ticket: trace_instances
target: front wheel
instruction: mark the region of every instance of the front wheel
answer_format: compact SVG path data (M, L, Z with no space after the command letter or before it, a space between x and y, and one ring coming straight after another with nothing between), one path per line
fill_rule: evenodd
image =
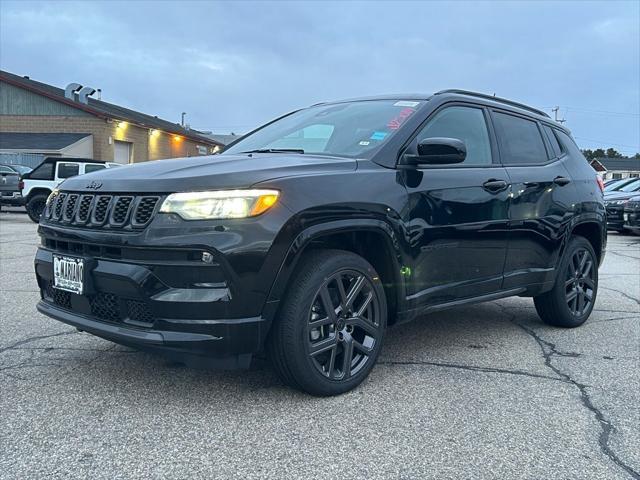
M559 266L554 286L552 290L541 295L534 297L534 303L539 316L546 323L550 325L568 328L580 326L586 321L593 309L596 298L598 286L598 261L591 243L586 238L579 236L574 236L570 240Z
M323 250L309 253L302 259L302 263L291 283L268 340L268 353L275 370L288 385L314 395L323 396L337 395L353 389L365 379L375 364L381 349L386 327L387 313L385 294L379 276L368 262L356 254L339 250Z
M27 213L30 219L35 223L39 223L40 218L45 207L47 195L43 194L36 194L27 202L26 207Z

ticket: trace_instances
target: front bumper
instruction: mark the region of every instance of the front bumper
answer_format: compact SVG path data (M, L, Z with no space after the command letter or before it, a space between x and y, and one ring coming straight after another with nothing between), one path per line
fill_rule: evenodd
M623 221L623 211L624 207L620 205L606 207L607 217L607 230L622 230L624 222Z
M625 209L624 214L626 218L623 225L625 229L634 230L640 230L640 211L639 207L634 209Z
M111 341L136 348L163 353L177 360L190 364L204 364L221 368L247 367L252 355L261 350L271 322L260 316L244 316L232 307L239 299L231 300L231 294L221 277L222 273L216 264L202 266L190 261L117 261L86 255L86 250L75 255L86 259L85 293L79 295L53 288L53 255L59 252L40 247L35 257L35 271L42 298L37 310L50 317ZM198 282L212 288L187 288L187 280Z
M189 331L173 331L137 328L100 321L59 307L42 299L37 305L38 311L50 317L107 340L123 345L164 355L174 360L183 362L192 366L204 366L225 369L248 368L257 339L263 338L268 328L268 322L260 317L247 319L217 320L209 322L204 330L210 333L197 333Z

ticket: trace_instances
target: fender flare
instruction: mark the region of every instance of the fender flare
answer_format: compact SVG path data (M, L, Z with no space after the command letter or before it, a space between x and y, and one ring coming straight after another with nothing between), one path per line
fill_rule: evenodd
M385 221L372 218L355 219L350 218L316 224L306 228L300 232L290 244L270 289L263 311L263 317L273 320L280 301L304 251L311 242L325 236L337 233L347 233L361 231L381 234L385 240L385 249L389 252L394 252L390 259L392 263L394 274L394 282L397 287L396 304L404 299L404 284L400 275L401 256L397 236L392 227Z

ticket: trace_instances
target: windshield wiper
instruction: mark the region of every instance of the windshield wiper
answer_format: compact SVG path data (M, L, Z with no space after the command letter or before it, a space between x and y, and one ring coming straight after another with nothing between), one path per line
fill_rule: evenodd
M257 149L248 151L240 152L244 154L249 153L294 153L303 154L305 153L303 149L298 149L290 148L292 149L282 148L266 148L262 149Z

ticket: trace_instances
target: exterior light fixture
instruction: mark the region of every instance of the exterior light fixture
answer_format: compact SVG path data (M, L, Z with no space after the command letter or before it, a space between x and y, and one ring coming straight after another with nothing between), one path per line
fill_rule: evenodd
M125 121L119 121L117 125L117 127L123 129L127 126L127 122Z

